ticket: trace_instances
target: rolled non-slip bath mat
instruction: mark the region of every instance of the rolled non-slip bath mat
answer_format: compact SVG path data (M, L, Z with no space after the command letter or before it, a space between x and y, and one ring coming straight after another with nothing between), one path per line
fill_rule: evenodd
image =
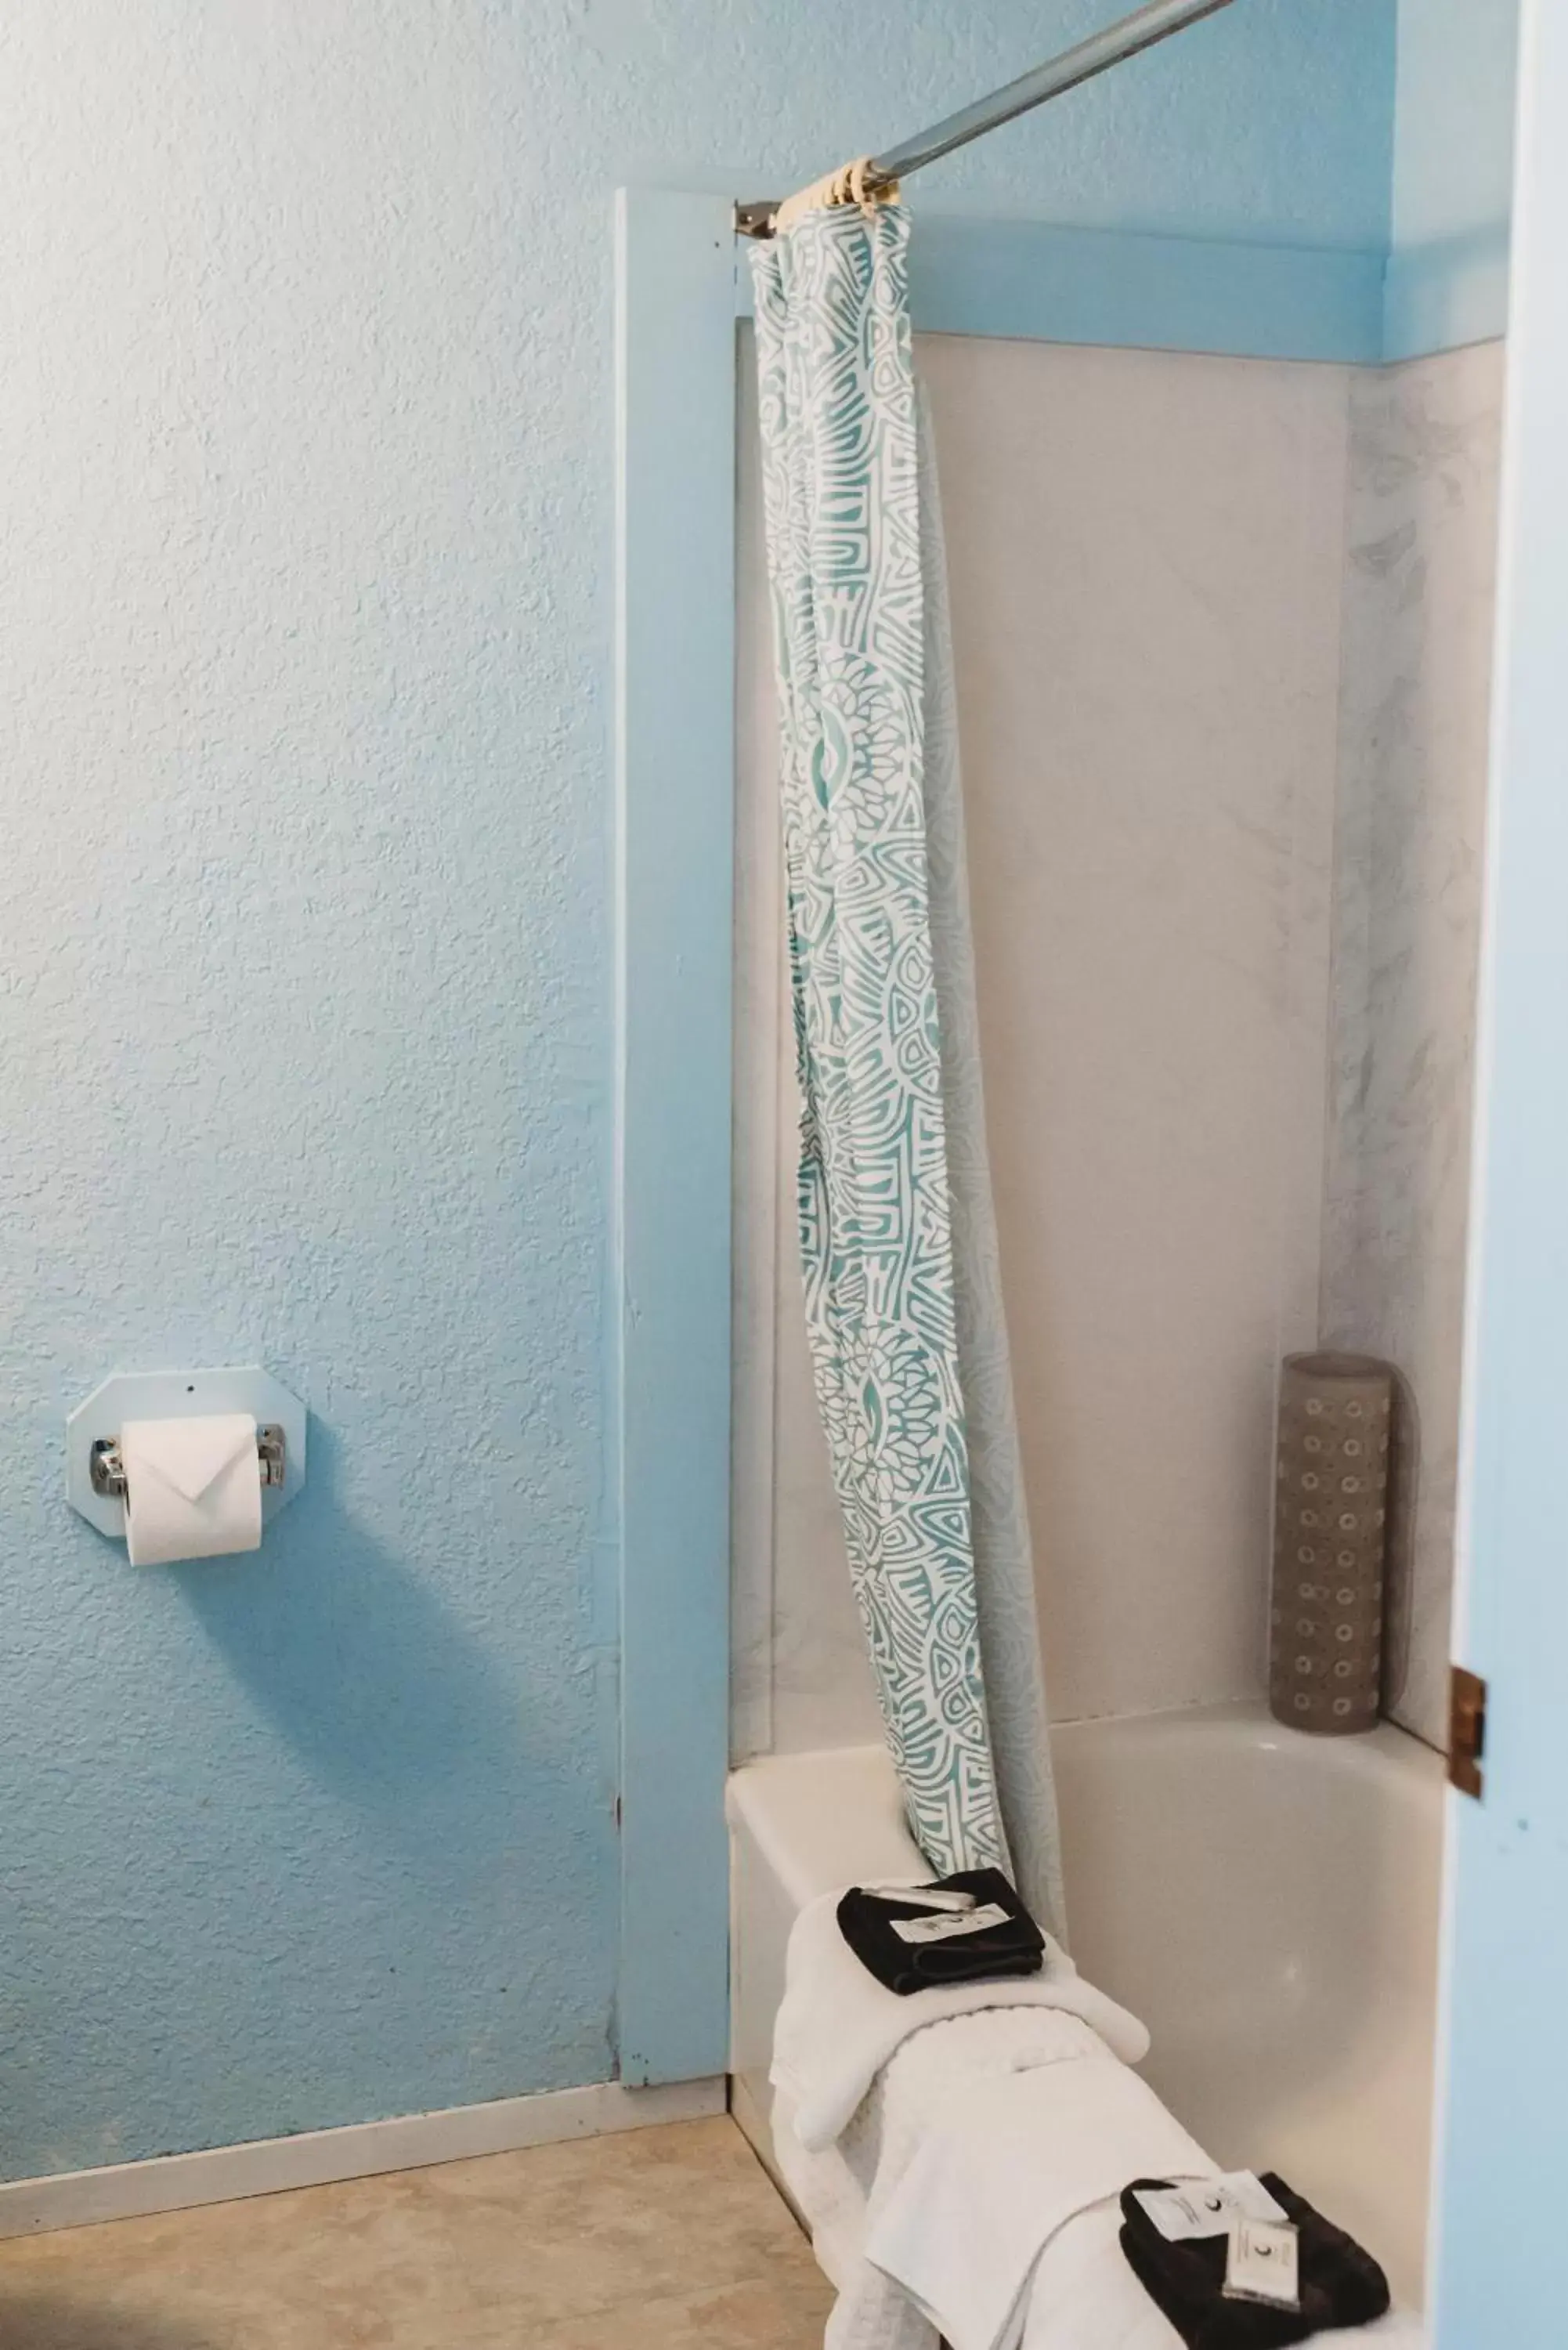
M1369 1357L1315 1352L1287 1357L1281 1370L1271 1638L1270 1707L1277 1719L1307 1731L1342 1734L1370 1730L1379 1719L1391 1442L1396 1376L1392 1367Z
M1225 2234L1168 2242L1137 2199L1139 2190L1169 2184L1154 2178L1136 2181L1121 2194L1123 2251L1144 2286L1190 2350L1282 2350L1318 2333L1372 2324L1391 2307L1387 2280L1375 2258L1271 2173L1263 2173L1262 2183L1298 2230L1300 2308L1293 2311L1228 2299L1223 2292L1229 2254Z

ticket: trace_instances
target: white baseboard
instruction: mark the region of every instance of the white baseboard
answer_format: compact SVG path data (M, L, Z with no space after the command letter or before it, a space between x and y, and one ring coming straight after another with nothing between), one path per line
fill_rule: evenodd
M0 2239L158 2213L642 2127L717 2116L726 2110L726 2082L720 2077L639 2089L611 2083L402 2116L294 2136L0 2184Z

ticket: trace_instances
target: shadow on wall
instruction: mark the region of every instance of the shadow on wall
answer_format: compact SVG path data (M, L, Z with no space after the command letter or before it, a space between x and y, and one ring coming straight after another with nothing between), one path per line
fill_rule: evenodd
M85 2305L73 2299L37 2294L13 2295L0 2288L0 2350L222 2350L222 2346L205 2333L200 2335L164 2316Z
M237 1680L321 1785L369 1815L422 1877L455 1887L491 1874L508 1840L507 1822L524 1803L530 1818L553 1816L560 1765L529 1746L524 1694L432 1588L346 1514L336 1498L337 1440L312 1419L308 1480L287 1513L267 1534L262 1560L204 1561L174 1569L193 1614Z

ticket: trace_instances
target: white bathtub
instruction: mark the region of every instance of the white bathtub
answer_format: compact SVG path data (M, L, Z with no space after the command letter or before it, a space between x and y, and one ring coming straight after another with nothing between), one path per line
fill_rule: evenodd
M1238 1707L1065 1726L1054 1733L1073 1952L1083 1972L1143 2017L1154 2038L1145 2074L1190 2131L1226 2166L1274 2168L1377 2253L1405 2306L1422 2303L1442 1825L1442 1765L1431 1752L1389 1727L1353 1741L1317 1740L1278 1726L1259 1708ZM754 1762L731 1779L733 1928L732 2075L735 2116L768 2160L766 2064L789 1924L805 1898L851 1881L917 1868L889 1764L877 1748Z

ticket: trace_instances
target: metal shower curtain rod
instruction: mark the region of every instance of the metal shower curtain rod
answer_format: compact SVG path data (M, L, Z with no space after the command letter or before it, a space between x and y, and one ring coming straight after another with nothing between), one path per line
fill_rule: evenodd
M901 179L1227 6L1233 0L1151 0L1135 12L867 163L862 182L867 193L884 192ZM759 237L770 234L778 200L737 203L733 220L737 233Z

